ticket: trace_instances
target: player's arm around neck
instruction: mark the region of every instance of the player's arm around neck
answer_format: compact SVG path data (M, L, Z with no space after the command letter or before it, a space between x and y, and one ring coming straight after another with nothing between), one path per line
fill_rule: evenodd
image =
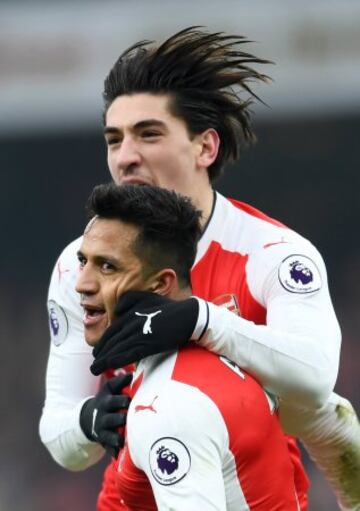
M332 391L335 384L338 368L341 334L329 294L325 265L319 253L310 244L305 243L306 252L314 262L321 285L308 293L293 292L285 287L279 279L279 269L288 256L293 252L304 251L304 247L280 245L267 250L249 259L247 273L251 291L254 297L267 311L267 325L259 325L236 315L226 309L200 300L200 313L195 332L195 338L207 322L207 327L198 344L219 354L225 355L257 378L266 389L286 400L293 400L301 405L314 408L322 406Z
M76 240L65 248L55 265L51 279L48 297L48 303L51 343L46 375L46 397L39 425L40 439L57 463L70 470L82 470L95 463L104 455L104 449L98 444L89 440L81 429L79 419L81 409L85 401L97 392L100 380L90 373L89 368L93 358L89 346L84 342L82 320L82 310L79 305L79 300L74 284L78 269L78 264L76 253L81 240Z

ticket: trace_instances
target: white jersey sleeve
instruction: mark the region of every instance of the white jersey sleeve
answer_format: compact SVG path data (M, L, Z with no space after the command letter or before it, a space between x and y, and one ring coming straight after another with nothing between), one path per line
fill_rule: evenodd
M226 428L219 411L213 402L196 388L174 381L168 381L158 394L154 405L156 414L140 406L152 401L154 397L153 393L137 392L129 408L127 427L129 453L134 464L147 475L152 488L158 509L177 511L210 510L223 511L236 508L227 507L225 488L222 471L222 454L228 444L228 438Z
M91 348L87 345L84 338L82 320L82 310L79 303L79 296L75 290L75 286L78 270L77 251L80 247L81 237L66 247L57 261L52 274L48 296L49 323L51 340L46 377L46 396L39 427L41 440L57 463L70 470L82 470L93 464L101 458L104 453L103 449L99 444L89 441L80 428L79 418L81 407L86 400L97 392L99 385L99 378L93 376L88 368L92 362Z
M299 437L314 461L323 472L327 480L337 496L340 508L345 511L355 511L360 509L360 426L358 417L350 402L333 392L324 406L317 410L310 410L298 406L294 403L282 403L280 407L280 420L285 432Z
M247 280L252 297L267 310L266 325L259 325L242 318L219 306L200 300L200 314L193 336L195 340L204 332L201 338L198 342L207 349L226 356L257 378L266 389L286 400L292 400L301 405L318 408L323 405L334 387L337 375L341 340L340 329L333 308L329 294L325 265L319 253L310 243L299 236L287 243L281 243L255 251L249 258L246 269ZM311 274L311 281L307 282L306 274Z

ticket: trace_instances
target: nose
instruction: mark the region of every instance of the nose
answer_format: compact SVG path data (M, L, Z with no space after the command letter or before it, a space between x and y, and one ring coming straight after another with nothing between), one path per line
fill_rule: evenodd
M141 155L138 146L131 136L127 137L125 136L122 141L116 154L116 163L117 169L122 171L122 175L128 175L132 173L141 162Z
M90 266L86 263L85 265L81 267L77 279L75 288L77 293L84 295L88 295L87 296L96 294L99 290L99 286L97 280L93 271L92 271Z

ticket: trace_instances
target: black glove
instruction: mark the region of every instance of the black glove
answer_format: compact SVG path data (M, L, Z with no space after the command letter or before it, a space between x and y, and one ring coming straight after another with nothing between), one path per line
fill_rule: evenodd
M95 397L91 398L84 403L80 413L80 425L84 433L89 440L100 443L112 456L117 457L119 450L124 444L124 434L117 430L125 425L126 419L127 409L130 403L130 398L126 395L119 393L123 388L128 386L132 380L132 374L128 373L108 380L102 387Z
M91 372L97 375L109 368L122 367L130 363L136 362L147 356L177 349L186 343L190 338L195 328L199 312L199 303L194 297L178 302L151 292L139 292L129 291L120 298L115 310L115 319L106 331L93 351L94 361L90 368Z

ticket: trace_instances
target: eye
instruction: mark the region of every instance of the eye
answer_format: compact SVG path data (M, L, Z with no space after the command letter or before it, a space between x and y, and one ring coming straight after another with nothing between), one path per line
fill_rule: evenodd
M116 131L112 132L103 134L105 135L104 136L106 145L110 145L121 144L124 138L123 133Z
M85 257L82 255L78 254L78 259L80 268L83 268L85 266L86 262L87 262Z
M143 138L153 138L161 136L161 133L159 131L151 130L144 130L141 135L142 135Z
M121 143L122 139L118 136L114 136L110 137L106 137L105 139L105 143L106 141L107 146L109 146Z
M115 271L116 268L115 267L113 264L107 261L103 261L101 265L101 268L103 272L109 273Z

